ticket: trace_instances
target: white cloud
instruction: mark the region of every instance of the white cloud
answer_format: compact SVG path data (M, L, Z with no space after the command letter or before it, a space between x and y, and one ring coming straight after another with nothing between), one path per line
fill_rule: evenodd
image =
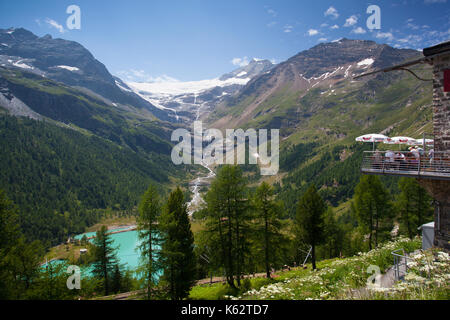
M320 38L319 37L318 42L324 42L328 41L328 39L323 37L324 38Z
M324 12L324 16L330 16L334 19L338 18L339 16L339 14L337 10L332 6L331 6Z
M278 23L275 21L273 21L269 23L268 22L267 27L272 27Z
M309 29L308 31L308 35L311 36L317 35L319 33L318 30L314 29Z
M366 32L366 30L365 29L361 27L358 27L354 29L350 32L352 33L357 34L365 34Z
M424 3L427 4L441 3L445 3L448 1L446 0L424 0Z
M355 25L358 21L358 17L355 15L354 15L350 16L350 17L346 19L346 21L344 25L344 27L349 27Z
M267 12L268 14L274 17L278 16L277 15L277 12L276 11L272 9L268 9Z
M242 58L233 58L231 61L232 64L236 66L242 67L247 65L249 64L249 60L247 56L246 56Z
M327 23L323 23L319 26L322 28L326 27L329 25Z
M384 32L379 32L376 34L376 38L382 39L386 39L390 41L392 41L394 38L393 34L391 32L387 32L383 33Z
M52 27L56 28L60 33L64 33L65 31L64 27L60 24L54 20L50 19L51 18L46 18L45 22L51 26Z
M293 28L293 26L289 25L285 25L284 27L284 31L285 33L289 33L292 32Z
M339 29L339 26L336 24L332 26L331 25L330 29Z

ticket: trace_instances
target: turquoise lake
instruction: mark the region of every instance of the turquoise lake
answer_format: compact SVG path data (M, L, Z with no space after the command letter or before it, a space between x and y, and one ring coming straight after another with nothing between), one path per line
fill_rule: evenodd
M140 255L137 249L140 243L138 236L138 231L134 230L109 235L113 242L113 246L117 248L117 257L121 265L125 268L130 270L134 270L138 267L139 263L139 259ZM82 276L90 276L90 268L82 268ZM73 238L80 239L85 235L88 237L95 235L95 233L86 233ZM49 263L57 265L63 262L62 260L55 260ZM116 231L119 229L109 230L110 231ZM88 241L93 242L94 238ZM127 228L121 228L122 230ZM45 263L44 265L41 267L45 267Z

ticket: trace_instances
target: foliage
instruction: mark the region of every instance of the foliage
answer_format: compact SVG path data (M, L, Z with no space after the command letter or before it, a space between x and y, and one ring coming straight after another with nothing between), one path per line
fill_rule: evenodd
M61 128L48 123L5 116L0 116L0 167L0 188L4 188L8 195L20 209L20 224L24 233L29 240L39 239L51 245L59 243L71 235L84 232L85 228L97 222L102 215L99 209L114 208L130 211L138 203L138 197L152 181L163 183L167 180L171 165L166 165L167 157L163 155L144 156L95 136L87 136L71 129Z
M314 270L316 267L316 256L315 251L317 246L325 241L324 226L324 213L326 209L326 205L318 193L314 185L311 185L306 192L298 202L296 219L295 222L295 232L298 240L306 243L311 246L311 256L313 268Z
M401 230L408 235L408 237L412 238L420 233L419 227L425 223L433 219L432 198L427 193L419 184L415 179L407 178L401 178L399 181L399 188L401 192L395 205L396 211L399 212L399 219L401 223Z
M161 212L161 208L160 197L155 186L150 185L144 194L139 204L138 231L138 236L141 242L137 249L140 251L141 257L139 272L147 293L147 298L150 299L152 292L152 288L156 283L157 273L160 268L160 264L158 262L160 254L158 248L161 242L161 238L158 234L158 229L157 222Z
M183 194L179 187L170 194L166 205L160 220L160 226L162 241L162 245L160 255L160 264L163 270L162 280L168 283L168 294L172 300L180 300L188 296L190 289L195 282L196 270L196 261L194 253L194 240Z
M111 236L107 233L107 226L102 226L100 230L96 232L96 237L94 238L95 254L95 259L93 263L93 268L92 272L95 277L103 280L103 284L104 294L107 295L110 293L111 283L111 279L113 274L116 270L116 268L118 261L116 254L117 248L113 247L112 244L113 240L109 237Z
M360 183L355 187L354 208L359 224L363 229L364 232L369 234L369 249L372 249L373 235L375 235L374 243L376 248L378 241L382 236L382 232L390 229L392 225L389 220L385 219L392 216L392 204L390 200L390 196L378 177L373 175L366 175L361 177Z

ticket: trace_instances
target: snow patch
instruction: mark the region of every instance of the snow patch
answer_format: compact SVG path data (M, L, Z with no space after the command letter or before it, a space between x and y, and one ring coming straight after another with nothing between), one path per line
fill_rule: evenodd
M366 68L374 63L374 59L370 58L366 58L368 59L365 59L357 63L358 66L365 66L365 68Z
M237 77L241 77L247 74L247 72L245 71L243 71L236 75Z
M74 67L63 65L59 65L55 67L60 68L68 70L73 72L74 71L79 71L80 69L76 67Z
M122 90L128 92L133 92L133 91L127 88L126 88L120 84L120 81L119 83L116 79L115 82L116 86L117 86Z
M349 65L346 70L345 73L344 77L345 76L346 79L349 75L349 71L352 66L353 65Z
M8 62L17 67L25 69L33 69L35 68L24 63L21 62L24 60L19 60L15 62L12 60L8 60Z

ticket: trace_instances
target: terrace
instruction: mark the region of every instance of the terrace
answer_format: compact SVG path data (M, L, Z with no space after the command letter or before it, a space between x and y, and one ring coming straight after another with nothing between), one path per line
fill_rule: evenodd
M367 174L390 175L411 177L425 179L450 180L450 152L434 152L434 156L429 156L425 154L417 158L408 151L397 151L393 152L394 156L390 155L385 152L377 151L367 151L364 152L361 170L362 173Z

